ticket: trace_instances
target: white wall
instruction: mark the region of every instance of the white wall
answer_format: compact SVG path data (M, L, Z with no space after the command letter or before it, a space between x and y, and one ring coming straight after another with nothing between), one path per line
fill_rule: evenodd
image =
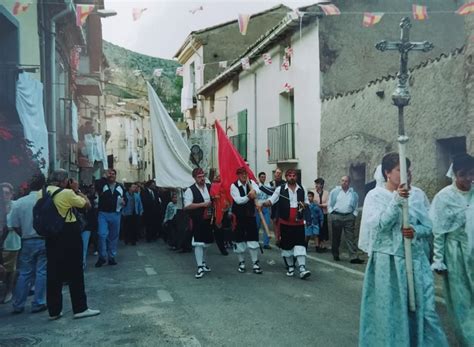
M19 14L15 17L19 22L19 33L20 55L20 65L40 65L40 52L39 45L38 24L37 20L38 16L37 7L37 0L29 0L30 5L27 11ZM16 0L2 0L1 4L5 6L11 13ZM40 71L38 70L35 77L39 80L40 78Z
M256 174L261 171L265 171L268 178L277 165L268 163L267 150L267 129L274 126L280 125L280 93L284 91L284 84L289 83L294 87L296 153L297 163L278 164L284 169L293 168L302 170L302 184L308 188L313 187L313 182L317 173L317 153L320 147L320 121L321 103L320 99L319 38L316 22L303 30L301 42L299 31L290 39L294 52L290 69L288 71L280 70L279 46L273 48L270 52L272 56L272 65L266 66L261 59L251 65L251 70L243 71L240 75L239 90L233 93L231 81L215 92L215 112L210 114L207 100L205 107L205 114L209 122L225 118L225 102L217 102L218 99L228 97L227 112L231 128L228 132L228 137L236 134L237 130L235 114L247 108L248 116L248 161ZM255 94L258 103L255 108ZM256 94L255 91L255 78L256 80Z

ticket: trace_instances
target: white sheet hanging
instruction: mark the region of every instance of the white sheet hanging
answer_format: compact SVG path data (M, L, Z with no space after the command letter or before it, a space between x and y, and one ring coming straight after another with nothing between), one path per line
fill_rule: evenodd
M151 124L153 143L156 180L157 186L166 187L175 187L186 188L194 183L192 176L192 168L189 163L190 150L156 93L148 82L147 82L149 99Z
M28 140L32 142L32 150L34 154L41 150L41 158L44 159L46 166L41 170L46 174L48 170L49 162L48 132L45 121L43 105L43 84L39 81L32 78L30 74L24 72L19 74L17 85L16 107L24 132L24 137Z
M78 143L79 140L78 135L78 125L79 121L78 116L78 110L76 105L75 102L72 102L71 105L71 127L72 137L75 143Z

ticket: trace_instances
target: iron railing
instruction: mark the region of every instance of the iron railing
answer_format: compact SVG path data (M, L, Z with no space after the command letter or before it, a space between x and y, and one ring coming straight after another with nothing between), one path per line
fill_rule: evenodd
M269 153L268 160L269 163L275 163L283 161L292 160L296 159L295 152L295 123L286 123L278 126L269 128L267 129L268 133L268 149Z

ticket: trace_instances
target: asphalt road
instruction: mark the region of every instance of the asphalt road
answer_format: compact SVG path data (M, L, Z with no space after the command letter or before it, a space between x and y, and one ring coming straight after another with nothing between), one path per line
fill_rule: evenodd
M94 268L95 256L89 256L89 266L86 272L86 289L90 308L99 309L103 312L99 316L73 321L68 291L65 286L63 317L56 321L49 321L47 313L11 315L11 305L0 305L0 346L27 346L31 345L56 346L289 346L357 346L360 302L364 265L351 265L342 254L342 262L334 263L330 254L320 254L310 251L307 267L313 274L308 280L301 280L296 276L288 279L278 251L274 248L261 256L262 276L248 272L240 275L237 270L238 261L236 255L221 256L215 245L208 252L208 265L213 269L200 280L194 279L195 265L193 253L180 254L171 251L161 242L150 244L140 243L136 246L120 246L117 266L105 266L99 269ZM438 309L451 342L452 338L444 306L440 304ZM251 263L247 254L247 266Z

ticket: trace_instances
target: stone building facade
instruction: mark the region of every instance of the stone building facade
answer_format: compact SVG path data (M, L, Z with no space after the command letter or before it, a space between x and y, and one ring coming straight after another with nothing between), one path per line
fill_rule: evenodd
M425 190L429 197L433 197L435 193L447 183L446 174L452 154L462 151L473 152L472 128L474 123L472 109L468 109L468 103L465 85L465 71L466 49L464 48L421 64L412 70L410 79L411 103L405 110L405 120L406 132L410 139L407 149L407 155L412 161L412 170L415 184ZM371 82L363 89L323 100L322 106L321 149L318 156L319 162L319 175L326 179L328 188L337 185L342 175L350 175L357 190L364 197L365 184L373 180L373 174L383 155L389 151L397 151L398 110L392 103L391 96L396 86L396 76L390 75Z

